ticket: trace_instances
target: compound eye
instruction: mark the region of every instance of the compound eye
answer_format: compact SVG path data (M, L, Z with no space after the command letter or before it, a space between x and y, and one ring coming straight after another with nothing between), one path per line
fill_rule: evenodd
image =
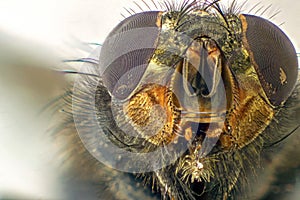
M288 37L282 32L282 30L272 23L265 19L255 16L242 14L240 18L242 22L243 32L243 43L250 54L251 63L253 63L263 88L270 102L275 106L282 104L290 95L295 85L297 79L298 67L296 51Z
M156 48L157 39L160 31L160 26L161 12L155 11L150 11L136 14L125 19L116 26L105 40L102 47L100 55L100 73L102 76L103 83L107 88L111 95L116 98L122 100L126 99L131 96L133 92L138 86L145 72L151 58Z

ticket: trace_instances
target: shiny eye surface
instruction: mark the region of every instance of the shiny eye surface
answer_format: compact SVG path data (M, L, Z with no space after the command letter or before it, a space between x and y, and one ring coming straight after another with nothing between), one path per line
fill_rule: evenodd
M243 36L243 42L250 54L251 61L253 62L261 83L270 101L274 106L278 106L287 99L294 88L297 79L298 67L296 51L289 39L281 29L267 20L260 17L249 15L241 15L244 35Z
M157 39L160 29L159 24L160 12L151 11L149 12L139 13L125 19L119 25L115 27L104 42L102 47L99 61L100 65L100 70L103 71L103 80L104 84L113 95L115 97L122 100L128 97L138 85L156 48Z

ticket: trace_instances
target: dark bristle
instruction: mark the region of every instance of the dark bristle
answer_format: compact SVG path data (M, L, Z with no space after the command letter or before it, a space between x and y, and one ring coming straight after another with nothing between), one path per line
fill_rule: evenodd
M254 14L259 16L259 14L258 13L265 7L263 6L260 7L256 10Z
M121 15L125 20L126 16L125 15L121 13Z
M172 11L172 8L169 2L165 1L163 3L167 11Z
M90 45L101 46L103 45L101 43L90 42L86 44Z
M146 6L149 10L151 10L150 6L143 0L141 0Z
M218 2L222 1L220 0L214 0L214 1L210 3L208 2L207 6L203 9L206 10L210 9L209 8L214 6L214 5L218 4Z
M93 74L82 72L67 70L63 70L61 71L57 71L55 72L66 74L73 74L82 75L91 76L98 77L98 78L101 76L94 74Z
M281 11L279 9L278 11L273 14L273 15L269 17L269 21L270 20L276 17Z
M151 0L151 1L157 10L158 9L159 9L157 5L154 0Z
M264 147L268 148L274 146L280 143L285 140L285 139L289 137L294 133L300 128L300 125L299 125L295 128L289 133L288 134L281 138L277 141L276 141L273 143L267 146Z
M142 7L135 1L133 3L142 11L144 11Z
M131 8L130 7L130 11L134 14L136 14L136 11Z
M134 15L125 7L124 8L130 15Z
M248 0L245 0L243 3L242 2L238 8L239 12L242 12L245 6L248 2Z
M260 15L261 17L264 13L265 15L265 12L269 10L272 6L272 4L271 4L265 8L261 13Z
M197 4L197 1L191 1L193 2L188 1L184 1L180 7L179 11L180 13L178 21L179 24L183 18L189 13L196 8Z
M229 8L229 11L231 14L235 12L237 8L237 1L235 0L233 0Z
M158 3L161 9L164 10L165 9L163 4L160 0Z
M247 12L250 13L255 9L257 9L255 8L261 4L261 2L260 2L256 4Z
M98 60L91 58L81 58L79 59L75 59L63 60L62 62L70 63L71 62L79 62L92 64L97 65L99 64L99 60Z

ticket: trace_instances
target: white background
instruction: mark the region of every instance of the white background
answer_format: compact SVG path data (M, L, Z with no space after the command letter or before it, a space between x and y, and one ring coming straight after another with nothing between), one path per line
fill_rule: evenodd
M0 30L21 37L37 41L43 44L54 46L62 44L72 36L84 41L89 41L99 42L103 41L109 32L119 21L123 19L120 13L126 13L123 7L137 9L132 0L110 0L108 1L94 0L28 0L24 1L16 0L0 0ZM263 15L267 18L279 10L280 12L272 21L277 24L286 23L280 27L290 36L298 51L300 50L300 40L297 35L300 31L300 20L299 15L300 1L286 0L285 1L279 0L249 0L244 9L246 13L251 8L258 3L261 3L257 8L261 6L267 7L272 4L272 7ZM230 0L222 0L226 6ZM245 0L238 0L241 4Z

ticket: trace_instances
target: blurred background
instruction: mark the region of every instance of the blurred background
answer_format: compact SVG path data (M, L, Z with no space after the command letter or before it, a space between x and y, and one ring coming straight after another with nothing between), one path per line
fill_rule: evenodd
M84 0L28 0L24 1L18 0L0 0L0 142L0 199L71 199L65 196L67 192L73 192L63 179L64 172L61 168L61 162L57 157L59 153L57 141L53 140L49 131L54 124L51 111L41 112L47 103L63 92L67 84L64 76L50 71L54 68L62 68L61 59L72 59L87 56L96 47L87 43L101 43L112 29L124 18L120 14L129 15L122 7L138 9L131 0ZM250 12L259 14L270 5L272 6L262 15L266 18L270 18L274 13L280 11L271 21L280 26L283 31L290 37L296 49L300 53L300 13L300 1L286 0L248 0L244 8L245 14L258 3L261 3ZM222 0L224 5L228 5L230 1ZM298 199L296 194L289 199ZM143 5L142 1L136 0L139 4ZM243 0L236 1L242 5ZM261 6L265 7L259 10Z

